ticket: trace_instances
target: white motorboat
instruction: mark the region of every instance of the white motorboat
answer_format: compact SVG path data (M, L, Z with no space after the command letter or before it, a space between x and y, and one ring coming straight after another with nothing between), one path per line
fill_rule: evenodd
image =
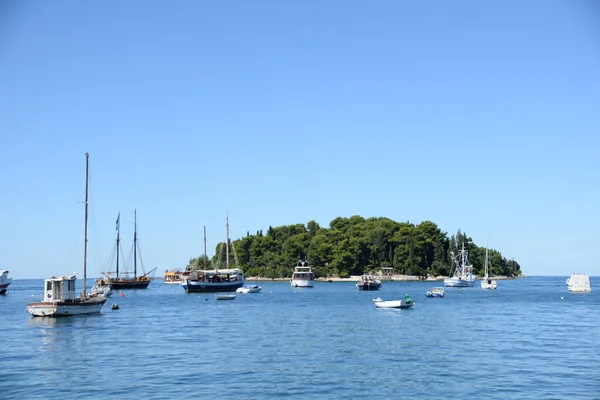
M300 260L296 266L291 279L291 286L295 288L312 288L314 285L314 274L312 270L307 261Z
M573 273L570 278L567 279L566 282L569 292L574 293L591 293L591 285L589 277L587 274L577 273Z
M410 308L415 304L409 296L408 294L405 294L404 298L399 300L377 301L374 302L376 308L397 308L401 309Z
M436 287L432 289L427 291L426 294L427 297L436 298L442 298L446 295L445 294L444 288L440 287Z
M380 297L376 297L378 298L373 298L372 301L375 302L380 302L384 300Z
M468 259L468 251L464 249L464 242L462 248L459 253L455 258L452 253L452 258L455 265L454 272L453 276L448 278L444 279L444 285L447 287L473 287L476 279L473 274L473 266L469 264Z
M236 297L236 295L234 294L215 294L216 301L217 300L234 300Z
M236 292L239 293L258 293L261 291L262 287L255 285L249 285L251 286L246 286L236 289Z

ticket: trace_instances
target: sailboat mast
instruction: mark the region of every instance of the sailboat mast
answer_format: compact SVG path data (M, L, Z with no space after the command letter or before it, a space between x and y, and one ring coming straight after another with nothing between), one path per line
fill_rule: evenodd
M120 212L119 212L117 220L117 225L116 230L117 228L116 248L116 279L118 279L119 275L119 252L120 232Z
M229 231L228 218L228 214L226 214L226 268L229 269L230 262L229 261Z
M86 175L85 194L85 198L84 207L85 211L84 226L84 249L83 272L83 288L82 295L85 295L86 291L86 284L87 276L86 272L87 268L87 236L88 214L88 182L89 160L89 153L85 152L86 162Z
M486 230L486 247L485 264L485 278L487 281L488 275L488 235Z
M207 270L207 260L206 243L206 228L204 225L204 270Z
M136 210L134 210L134 260L134 277L137 277L137 217Z

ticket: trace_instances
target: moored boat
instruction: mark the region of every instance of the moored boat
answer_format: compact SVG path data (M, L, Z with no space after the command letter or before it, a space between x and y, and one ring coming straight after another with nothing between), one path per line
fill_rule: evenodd
M245 283L245 277L242 270L238 268L230 268L229 245L229 232L228 215L226 218L226 240L225 244L226 254L226 269L198 270L193 270L188 277L182 279L182 287L187 292L234 292L239 288L243 287Z
M307 261L300 260L297 265L296 265L290 281L292 287L297 288L312 288L314 285L314 280L315 276L312 270Z
M356 286L359 290L364 291L375 291L380 289L382 285L381 282L375 275L366 274L361 276L360 280L357 282Z
M86 174L85 197L84 207L85 211L84 250L82 293L78 296L76 293L76 275L64 276L56 276L44 280L44 291L42 300L31 302L27 305L27 310L32 316L49 317L70 316L75 315L99 313L107 299L105 296L99 293L86 293L87 253L87 232L88 210L88 176L89 154L86 152Z
M486 236L486 250L484 267L485 271L484 273L484 277L481 282L481 288L485 290L494 290L498 287L496 280L490 278L489 275L489 265L488 267L489 261L488 249L487 238L487 234Z
M6 293L9 285L11 284L13 278L9 278L8 275L9 271L7 270L0 270L0 295Z
M192 271L184 271L180 269L176 268L172 269L166 269L164 275L164 283L169 284L180 284L183 282L183 278L189 276L191 272Z
M234 300L236 297L236 295L234 294L215 294L216 301L217 300Z
M456 257L452 256L455 267L453 276L448 278L444 279L444 285L447 287L473 287L476 279L473 274L473 266L469 264L468 257L468 251L464 247L464 242L462 248L459 253Z
M397 300L378 301L374 301L376 308L397 308L401 309L410 308L415 304L412 300L408 294L405 294L403 299Z
M146 289L152 281L157 268L155 268L144 274L138 275L137 261L138 257L137 220L137 212L134 210L134 227L133 250L133 254L134 268L133 272L126 271L124 272L120 271L119 259L120 247L120 212L117 218L116 225L117 236L116 241L116 272L104 272L102 278L97 279L96 284L99 286L105 286L110 285L114 290L127 289Z
M246 293L244 294L251 293L258 293L261 291L262 287L257 285L246 285L248 286L241 287L237 289L236 290L237 293Z
M577 273L573 273L570 278L567 279L566 282L569 292L574 293L591 293L591 285L589 277L587 274Z
M445 296L445 293L444 288L440 287L436 287L432 289L427 291L426 294L427 297L436 298L441 298Z

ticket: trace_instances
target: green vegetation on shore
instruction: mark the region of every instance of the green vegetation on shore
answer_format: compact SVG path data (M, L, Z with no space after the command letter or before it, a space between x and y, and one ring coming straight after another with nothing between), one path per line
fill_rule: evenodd
M388 218L364 218L358 215L348 218L338 217L330 222L330 228L322 228L313 220L304 225L299 224L269 228L265 234L261 231L234 241L232 245L238 265L249 276L258 276L268 278L289 278L298 260L304 258L308 260L317 276L335 276L344 277L377 271L384 267L393 268L391 273L422 276L433 275L449 276L452 267L451 253L457 254L463 242L469 253L469 259L474 268L475 274L483 275L485 248L476 246L470 237L460 231L449 237L433 222L425 221L417 225L407 222L396 222ZM490 275L516 277L521 275L519 264L513 260L507 260L498 251L489 249ZM224 247L222 243L217 246L217 253L210 262L212 266L223 267L224 260L219 249ZM203 266L204 255L190 260L187 269Z

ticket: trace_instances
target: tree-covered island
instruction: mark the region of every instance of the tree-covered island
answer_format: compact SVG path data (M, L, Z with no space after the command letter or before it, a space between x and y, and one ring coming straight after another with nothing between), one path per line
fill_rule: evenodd
M385 217L365 219L359 215L348 218L338 217L330 222L330 228L324 228L314 221L310 221L306 225L298 224L268 228L264 235L262 230L253 235L248 232L246 236L231 243L238 267L242 268L247 276L270 278L290 278L298 259L307 259L316 275L322 277L344 277L379 271L386 267L393 274L428 276L449 276L452 269L452 253L457 254L463 243L469 254L469 259L476 275L483 276L485 247L478 247L470 237L460 231L450 237L433 222L425 221L416 225L409 222L397 222ZM516 261L504 258L498 250L489 249L490 275L516 277L521 275L520 266ZM224 268L224 258L220 249L225 248L221 242L214 257L208 261L210 267ZM203 268L204 255L191 259L186 269Z

